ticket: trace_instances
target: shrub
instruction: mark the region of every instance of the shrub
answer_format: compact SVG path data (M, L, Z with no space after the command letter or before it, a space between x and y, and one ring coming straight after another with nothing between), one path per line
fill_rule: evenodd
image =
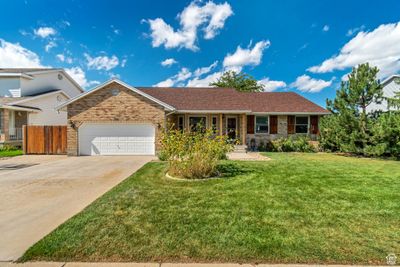
M3 145L0 149L0 151L10 151L21 150L17 147L12 145L6 144L7 145Z
M191 179L200 179L218 175L217 170L217 164L220 159L226 158L226 154L233 149L233 145L228 142L227 136L216 136L211 129L207 130L199 130L194 132L190 132L171 129L163 132L161 139L161 150L159 155L168 161L168 171L170 175Z
M315 146L311 144L309 139L308 137L300 136L295 136L293 137L285 138L281 138L271 141L271 150L277 152L316 152L316 150Z

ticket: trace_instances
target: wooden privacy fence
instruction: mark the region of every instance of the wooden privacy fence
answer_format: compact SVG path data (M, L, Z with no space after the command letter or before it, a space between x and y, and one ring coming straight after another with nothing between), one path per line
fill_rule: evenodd
M23 126L23 149L25 154L66 154L67 140L67 126Z

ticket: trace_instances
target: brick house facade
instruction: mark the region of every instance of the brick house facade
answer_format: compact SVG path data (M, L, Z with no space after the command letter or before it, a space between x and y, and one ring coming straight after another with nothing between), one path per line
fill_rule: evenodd
M216 134L226 135L245 145L258 144L276 138L300 134L315 137L318 133L318 122L320 117L330 112L295 93L242 93L230 88L149 88L133 87L114 79L61 105L59 109L67 110L68 114L67 135L67 154L73 156L80 155L80 133L83 134L82 126L88 125L101 124L108 134L100 134L93 128L91 133L92 139L85 139L96 151L92 151L88 154L105 154L109 153L118 154L119 149L125 154L141 154L134 148L142 146L144 141L133 133L136 126L145 125L151 125L155 131L151 133L152 143L151 154L155 154L160 147L159 143L160 131L170 123L175 127L183 130L192 131L195 124L200 123L208 128L214 129ZM132 125L132 132L120 133L126 130L120 129L121 125ZM102 139L101 143L96 143L95 139ZM104 146L107 151L102 150Z

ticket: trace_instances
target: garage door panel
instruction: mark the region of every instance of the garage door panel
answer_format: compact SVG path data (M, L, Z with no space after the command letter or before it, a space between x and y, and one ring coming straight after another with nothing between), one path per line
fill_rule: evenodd
M135 124L84 124L79 129L79 140L80 154L83 155L155 155L155 129L153 125Z

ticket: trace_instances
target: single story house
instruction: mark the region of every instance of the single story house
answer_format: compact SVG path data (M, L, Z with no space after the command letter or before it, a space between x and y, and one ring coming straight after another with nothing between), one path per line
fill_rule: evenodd
M109 81L75 97L59 106L58 109L66 110L68 118L67 129L67 155L154 155L159 148L158 138L162 129L169 123L180 129L192 130L199 122L208 127L212 127L217 134L225 134L243 144L248 145L252 142L266 141L270 139L298 134L314 136L318 134L319 117L330 113L327 110L293 92L255 92L249 93L239 92L231 88L187 88L133 87L117 79L113 79Z

